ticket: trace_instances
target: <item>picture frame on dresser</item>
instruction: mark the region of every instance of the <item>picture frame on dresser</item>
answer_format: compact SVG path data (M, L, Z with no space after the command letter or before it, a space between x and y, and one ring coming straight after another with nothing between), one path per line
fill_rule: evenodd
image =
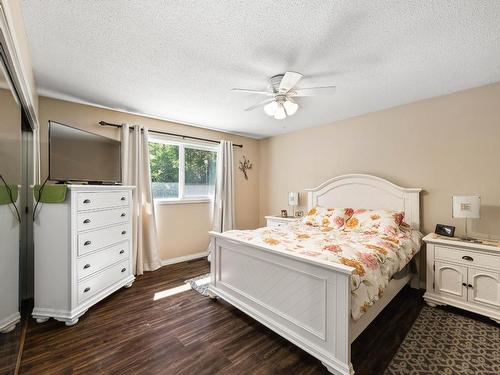
M76 324L81 316L92 306L120 288L131 286L135 278L132 271L132 221L131 212L133 186L68 185L68 193L64 202L52 204L43 204L36 216L34 224L35 252L35 285L33 317L39 324L51 318L64 322L68 326Z

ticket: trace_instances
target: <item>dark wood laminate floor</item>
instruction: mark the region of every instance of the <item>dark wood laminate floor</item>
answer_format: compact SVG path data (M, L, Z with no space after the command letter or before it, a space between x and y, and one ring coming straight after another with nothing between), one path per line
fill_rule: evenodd
M17 324L15 329L8 333L0 333L0 375L8 375L13 374L15 370L20 342L21 330L22 329L20 324Z
M286 374L328 374L319 361L223 301L215 302L191 290L154 301L154 293L182 285L184 280L208 272L208 264L204 259L169 266L137 278L132 288L120 290L89 310L74 327L65 327L62 323L51 320L39 325L30 318L21 365L20 374ZM373 323L352 345L352 361L357 374L381 374L390 361L423 306L421 292L405 288L377 318Z

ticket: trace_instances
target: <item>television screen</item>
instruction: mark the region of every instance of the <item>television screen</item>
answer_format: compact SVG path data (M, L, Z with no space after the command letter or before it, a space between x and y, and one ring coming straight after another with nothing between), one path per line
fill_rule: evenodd
M77 181L111 183L117 183L121 182L121 153L120 149L121 143L116 140L88 132L55 122L49 120L49 180L54 181Z

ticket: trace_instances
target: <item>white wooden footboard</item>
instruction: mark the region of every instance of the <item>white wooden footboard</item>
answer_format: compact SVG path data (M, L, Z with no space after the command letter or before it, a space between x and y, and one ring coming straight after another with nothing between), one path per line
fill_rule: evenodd
M340 374L351 374L349 328L351 303L349 278L354 269L338 264L325 264L279 251L273 251L226 238L221 234L212 232L212 248L210 292L220 297L322 361L331 373Z

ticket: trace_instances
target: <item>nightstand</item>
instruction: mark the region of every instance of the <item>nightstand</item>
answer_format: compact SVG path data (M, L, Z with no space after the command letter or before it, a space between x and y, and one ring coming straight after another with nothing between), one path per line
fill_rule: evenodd
M266 226L270 227L277 226L285 225L289 223L300 221L303 218L299 217L288 217L284 218L280 216L265 216L266 222Z
M434 307L438 305L451 305L486 316L500 324L500 242L491 240L483 240L476 242L464 241L458 238L451 238L440 236L433 233L426 236L422 239L426 242L427 270L426 292L424 298L427 304Z

